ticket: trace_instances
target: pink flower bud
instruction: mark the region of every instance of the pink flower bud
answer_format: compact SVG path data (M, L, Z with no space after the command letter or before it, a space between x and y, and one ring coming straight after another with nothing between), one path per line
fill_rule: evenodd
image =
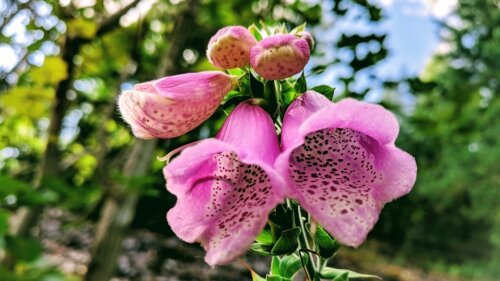
M241 26L229 26L219 30L209 41L207 52L207 57L214 66L224 69L243 67L249 63L250 55L250 50L257 42L249 30Z
M306 40L309 46L309 48L311 51L314 47L315 43L313 36L308 32L307 31L303 31L301 37L302 39Z
M265 38L252 48L250 52L250 64L259 75L268 80L281 80L292 76L302 71L309 59L310 55L310 51L309 46L306 40L297 37L293 35L278 34Z
M132 90L125 91L119 96L118 103L120 111L125 121L131 126L133 133L136 137L145 139L156 138L173 138L185 134L198 126L204 121L210 117L220 104L225 95L232 89L234 82L232 77L220 71L207 71L203 72L183 74L171 76L135 85Z

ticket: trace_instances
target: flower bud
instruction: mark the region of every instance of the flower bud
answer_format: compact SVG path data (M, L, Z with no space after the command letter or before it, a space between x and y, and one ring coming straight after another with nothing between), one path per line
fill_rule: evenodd
M308 32L307 31L303 31L301 37L302 39L306 40L309 46L309 48L311 51L314 47L315 43L313 36Z
M249 63L250 55L250 50L257 42L249 30L241 26L229 26L221 29L210 39L207 50L207 56L210 62L215 66L224 69L243 67Z
M125 121L131 126L133 133L136 137L145 139L156 138L173 138L185 134L198 126L204 121L210 117L220 104L225 95L231 90L234 84L234 78L220 71L206 71L204 72L183 74L171 76L135 85L132 90L125 91L119 97L118 101L119 109Z
M265 38L254 46L250 52L250 64L259 75L268 80L281 80L292 76L302 71L309 59L310 55L310 49L306 40L297 37L293 35L279 34Z

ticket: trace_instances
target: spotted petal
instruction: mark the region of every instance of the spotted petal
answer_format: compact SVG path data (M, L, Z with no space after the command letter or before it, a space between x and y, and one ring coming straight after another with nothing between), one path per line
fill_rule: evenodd
M380 106L357 101L352 99L346 99L338 103L326 106L311 115L301 124L290 123L300 133L291 135L283 134L290 139L282 140L290 145L276 160L276 168L289 182L288 195L296 200L339 241L350 246L359 246L378 220L379 214L384 204L409 192L416 180L416 166L414 157L395 147L394 142L398 133L398 122L392 114ZM288 128L291 116L285 115L283 127Z
M208 264L212 265L228 263L244 253L264 227L271 210L284 199L283 180L275 171L272 166L279 150L277 138L271 118L265 111L256 106L243 103L238 106L229 117L216 139L208 139L186 149L163 170L167 181L167 189L177 197L177 204L167 213L167 220L176 235L187 242L200 242L207 251L205 259ZM270 156L263 156L259 146L265 147ZM258 139L260 146L253 145Z
M120 111L124 119L132 128L134 135L140 138L173 138L186 133L195 128L212 115L219 105L224 97L233 88L233 79L224 73L216 71L204 71L206 72L193 73L171 76L135 85L133 89L122 93L119 98L118 103Z

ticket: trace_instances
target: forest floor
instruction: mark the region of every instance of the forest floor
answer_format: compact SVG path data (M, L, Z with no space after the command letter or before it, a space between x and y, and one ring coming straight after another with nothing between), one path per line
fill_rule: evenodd
M123 250L118 260L118 265L115 276L112 281L204 281L251 280L248 270L240 262L234 262L229 265L211 268L203 261L204 251L199 247L186 244L173 237L168 237L145 230L132 230L123 243ZM45 248L44 259L68 275L81 276L85 274L90 258L90 249L94 232L94 225L88 222L84 222L73 215L58 209L49 209L44 212L43 218L34 233L41 239ZM387 256L382 255L377 249L379 247L372 243L355 250L342 248L334 261L336 267L340 267L363 273L379 275L386 281L464 281L467 279L458 279L439 272L428 272L418 268L404 267L390 262ZM242 258L257 272L263 275L268 271L269 259L253 254L249 254ZM297 280L304 279L298 275Z

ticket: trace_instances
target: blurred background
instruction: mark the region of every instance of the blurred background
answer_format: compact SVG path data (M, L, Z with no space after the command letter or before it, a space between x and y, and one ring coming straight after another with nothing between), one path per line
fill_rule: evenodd
M0 0L0 261L0 280L68 281L183 280L250 280L249 273L238 263L212 269L203 262L203 252L198 246L182 243L174 237L165 221L165 213L176 201L165 190L161 162L155 159L172 149L201 138L213 136L225 118L223 112L216 112L213 118L187 135L172 140L144 141L135 140L116 110L116 96L135 83L177 73L211 69L204 53L208 40L219 28L228 25L248 25L262 21L270 24L283 22L293 28L305 21L318 42L306 71L310 86L326 84L336 87L335 98L352 97L382 104L397 114L402 128L397 145L416 156L419 169L416 187L408 196L387 205L367 242L358 249L342 248L332 265L381 276L388 280L500 280L500 64L500 0L347 0L322 1L308 0L141 0L53 0ZM249 253L245 258L258 273L267 272L268 259Z

